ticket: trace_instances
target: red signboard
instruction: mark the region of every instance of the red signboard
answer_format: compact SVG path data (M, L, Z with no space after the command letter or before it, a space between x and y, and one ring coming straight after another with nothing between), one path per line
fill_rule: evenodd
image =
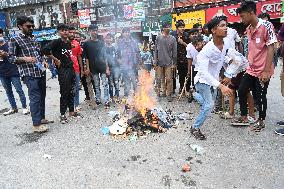
M271 1L266 1L261 3L261 6L260 11L263 12L267 12L273 20L275 18L280 18L282 14L281 13L282 4L281 0L269 0Z
M227 16L228 18L228 22L232 23L235 22L240 22L240 18L238 14L236 13L236 9L241 5L239 4L235 5L233 5L221 7L216 7L207 9L206 12L206 22L209 22L214 16L223 14ZM281 13L281 6L282 8L281 0L267 0L269 1L259 2L257 4L257 15L263 12L267 12L270 15L271 19L280 18L282 14Z

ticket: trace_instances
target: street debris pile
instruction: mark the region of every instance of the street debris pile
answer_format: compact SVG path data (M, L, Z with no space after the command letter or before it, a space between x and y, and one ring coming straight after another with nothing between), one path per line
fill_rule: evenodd
M122 111L111 111L107 114L112 118L113 124L110 126L102 129L103 134L119 135L123 135L125 137L129 137L130 140L135 141L140 137L145 136L153 132L158 133L164 133L170 128L176 125L178 120L185 120L189 119L189 113L183 113L175 117L170 109L166 111L161 108L157 108L157 102L156 98L152 96L153 86L153 80L149 73L145 72L139 76L139 82L138 87L135 94L133 98L125 103L122 108Z

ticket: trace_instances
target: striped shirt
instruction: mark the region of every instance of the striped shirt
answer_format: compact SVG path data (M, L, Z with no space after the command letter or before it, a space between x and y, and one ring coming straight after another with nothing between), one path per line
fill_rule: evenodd
M43 60L41 56L40 55L40 49L35 40L21 33L18 36L11 38L9 46L10 61L13 63L16 63L18 57L36 57L37 61L37 63L41 63L42 65ZM17 64L19 72L21 77L29 76L30 77L40 77L42 76L42 72L36 65L32 63L27 62L25 63Z

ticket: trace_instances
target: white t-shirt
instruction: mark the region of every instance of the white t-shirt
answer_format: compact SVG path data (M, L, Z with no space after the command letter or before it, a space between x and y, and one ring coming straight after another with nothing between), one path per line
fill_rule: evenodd
M190 43L189 43L186 48L187 53L186 57L189 59L193 59L192 64L193 65L195 65L197 60L197 56L199 52L198 52L194 46Z
M236 43L240 42L241 40L236 30L228 27L227 32L227 37L224 39L228 39L226 40L230 41L231 46L230 48L236 49L235 44Z
M194 79L195 83L199 82L202 83L212 86L216 88L220 85L219 78L220 71L223 66L228 65L228 60L230 60L226 58L226 52L230 47L230 43L229 41L224 39L224 45L222 51L219 50L215 45L212 40L206 44L197 56L197 62L196 60L195 70L198 71L198 72Z

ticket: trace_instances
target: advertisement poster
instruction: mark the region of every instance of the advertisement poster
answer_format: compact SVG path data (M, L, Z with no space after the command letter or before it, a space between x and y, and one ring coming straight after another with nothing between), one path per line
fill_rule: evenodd
M200 10L202 11L197 11L185 13L182 13L178 16L177 14L173 14L173 18L172 27L173 30L176 30L175 23L176 21L181 19L184 20L185 24L185 29L190 29L192 28L194 24L199 23L203 25L205 24L205 10Z
M90 27L88 26L92 24L91 23L90 14L88 9L84 9L86 10L78 10L79 21L80 23L80 28L85 28Z
M130 19L143 21L145 20L145 16L144 3L142 2L137 2L137 3L126 5L124 7L124 18L126 19Z

